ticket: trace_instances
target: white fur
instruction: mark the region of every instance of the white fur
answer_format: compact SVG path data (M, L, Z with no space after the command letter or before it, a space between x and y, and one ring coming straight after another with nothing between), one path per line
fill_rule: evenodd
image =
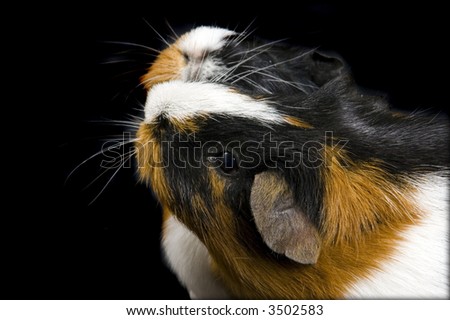
M212 117L215 115L221 115L246 118L258 121L268 125L276 123L281 123L285 121L275 108L262 101L254 100L247 96L233 91L224 85L213 83L196 82L188 83L176 80L155 85L148 93L145 108L145 121L149 123L154 121L156 117L164 113L169 119L174 118L180 120L191 118L200 115L208 115Z
M209 254L206 248L198 238L180 222L176 218L172 216L164 223L164 236L162 242L162 247L169 265L180 281L187 289L192 299L227 299L228 295L217 278L211 271Z
M209 52L218 50L222 48L226 43L226 37L233 35L235 32L226 29L202 26L194 29L189 32L181 37L178 43L178 45L182 52L188 55L189 57L197 59L201 59L204 54Z
M199 27L183 35L177 43L178 47L188 59L186 66L181 69L181 80L186 81L199 81L212 80L219 75L224 74L227 70L225 66L208 53L219 50L226 44L226 37L235 34L235 32L225 29L210 27Z
M421 222L407 230L403 235L404 240L398 245L396 252L390 260L382 263L381 269L373 272L369 278L358 281L348 293L348 298L398 298L402 299L409 298L449 298L449 292L449 210L448 199L449 185L448 178L437 176L429 176L419 187L419 191L415 199L419 207L425 213Z
M191 81L210 81L214 82L215 77L219 75L225 74L228 70L222 64L211 57L206 56L201 59L190 59L186 66L181 69L180 74L181 78L180 79L186 82Z

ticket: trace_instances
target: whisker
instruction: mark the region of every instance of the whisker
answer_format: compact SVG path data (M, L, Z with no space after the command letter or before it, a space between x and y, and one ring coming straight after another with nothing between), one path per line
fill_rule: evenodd
M130 42L114 41L103 41L104 43L113 44L123 45L137 47L142 48L147 50L152 51L158 54L162 52L161 51L150 47L142 44L134 43Z
M117 164L117 168L105 185L92 201L88 204L90 205L95 202L98 198L104 191L111 182L113 179L124 165L127 162L137 153L137 149L133 149L114 159L114 164L118 163ZM112 168L105 168L105 170L101 173L92 181L85 187L84 186L83 191L90 187L93 184L98 180L107 172ZM119 157L120 161L116 161ZM121 144L125 146L126 143ZM129 143L130 141L126 142Z
M256 28L252 29L254 30L249 31L250 28L256 20L256 16L243 31L239 33L238 37L236 39L236 45L239 45L246 39L256 31ZM237 27L236 27L234 31L236 31Z
M274 78L269 80L269 81L274 82L279 82L290 86L294 88L307 94L318 88L319 87L310 84L306 84L298 82L284 80L282 79L277 79L276 77L272 77ZM265 75L270 78L273 76L269 75ZM306 90L305 86L306 87L311 89L310 90Z
M291 109L300 109L298 110L304 109L308 109L306 108L298 106L295 106L287 105L274 101L271 100L270 103L284 108Z
M175 38L171 38L175 41L179 38L179 36L174 30L166 18L165 21L165 22L169 29L172 33Z
M100 62L100 64L105 65L115 64L122 63L134 62L138 62L137 60L133 59L119 59L115 60L111 60L102 62Z
M123 140L124 136L123 134L117 134L115 135L109 135L108 138L97 138L98 141L103 142L105 143L114 141ZM132 142L130 138L128 142L127 140L127 143L133 143L133 140Z
M272 95L273 93L268 89L263 87L263 86L256 82L250 79L246 78L245 78L241 81L244 81L252 85L256 88L261 89L259 90L263 91L267 94Z
M170 43L155 29L144 17L143 20L153 31L153 32L157 34L157 35L163 43L169 47L170 45Z
M201 72L205 59L206 59L207 55L208 54L204 53L201 58L200 64L197 70L195 77L195 81L196 81L200 80Z
M130 114L126 114L127 117L129 117L129 120L133 121L140 122L145 120L144 117L139 116ZM139 104L139 108L134 107L130 109L142 113L144 108L145 108L145 105L141 104L140 106Z
M100 196L108 186L120 170L121 168L121 166L119 166L118 169L116 169L112 176L110 178L105 185L96 196L89 204L90 205L94 203Z
M102 123L118 126L126 125L124 126L128 127L139 128L139 123L134 121L124 120L92 120L88 122L95 123Z
M104 148L102 147L99 151L93 154L84 160L79 164L69 173L64 182L65 186L75 172L82 166L91 160L100 155L104 153ZM108 149L115 148L123 146L127 144L136 142L139 139L135 138L125 141L121 141L117 142L108 148ZM111 139L109 139L105 141L111 141ZM123 135L118 138L123 138Z
M162 78L164 78L167 76L165 75L159 75L146 79L146 80L141 82L136 88L152 81L155 80Z
M67 184L68 181L73 174L83 165L89 161L103 153L104 150L100 150L84 160L71 171L68 175L65 180L64 185Z
M246 52L241 60L229 70L225 73L224 74L219 76L217 80L217 82L222 80L226 82L233 78L234 77L229 77L234 71L245 63L249 61L259 55L267 51L269 49L264 49L266 50L262 50L249 57L246 57L247 53L248 52Z
M131 54L148 56L155 57L160 53L156 52L151 52L143 51L139 51L135 49L126 49L119 51L115 51L115 55L131 55ZM156 50L155 48L154 50Z
M305 93L310 93L306 91L305 87L314 90L318 89L317 85L313 84L309 84L292 81L289 81L273 75L268 73L262 72L255 69L257 71L256 74L260 74L260 75L271 79L269 80L275 82L280 82L291 86ZM297 85L299 85L300 83L301 87Z
M268 43L263 44L257 47L251 49L247 51L246 52L246 53L250 53L261 49L264 48L272 46L278 43L280 43L286 40L288 38L283 38L285 39L281 39L273 41L272 41ZM239 54L240 53L236 53L231 55L229 56L232 57ZM264 52L267 51L266 49Z
M142 68L134 68L136 69L131 69L127 71L117 74L111 77L111 79L116 79L118 81L119 78L124 77L130 74L136 73L142 71Z
M105 174L112 168L104 168L104 169L101 173L82 189L80 190L85 191L90 187Z
M217 81L219 81L223 78L225 78L224 82L225 81L229 81L232 77L228 78L227 76L233 73L237 68L241 66L246 62L269 50L271 46L277 43L284 41L284 39L273 41L272 42L265 44L259 46L250 50L246 51L241 60L226 73L220 76L219 76ZM247 58L246 57L248 54L258 50L262 50ZM229 57L231 57L236 55L238 54L234 54Z
M318 48L314 48L314 49L309 50L295 57L282 61L257 69L246 71L248 72L243 72L234 76L234 77L238 77L237 79L230 83L233 84L240 80L244 77L247 77L252 74L256 73L256 72L265 70L276 66L290 62L301 58L317 49Z

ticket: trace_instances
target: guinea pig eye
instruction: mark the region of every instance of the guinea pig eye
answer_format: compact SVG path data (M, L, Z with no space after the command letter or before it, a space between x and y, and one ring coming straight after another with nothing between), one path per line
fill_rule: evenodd
M221 167L222 171L223 171L226 173L230 173L237 170L238 168L238 164L236 159L232 153L230 152L225 152L223 156L223 163Z
M238 169L238 162L236 158L233 154L234 153L230 152L227 151L222 154L217 156L212 157L208 157L208 159L216 168L220 169L223 173L227 174L231 174L237 171Z

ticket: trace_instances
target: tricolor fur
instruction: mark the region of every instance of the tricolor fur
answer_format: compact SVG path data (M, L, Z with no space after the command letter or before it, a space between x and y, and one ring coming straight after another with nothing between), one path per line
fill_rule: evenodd
M187 34L161 54L144 79L149 91L145 108L146 117L138 133L138 160L141 179L148 182L165 208L166 213L163 245L169 264L194 297L276 298L283 299L376 298L448 298L448 139L449 129L445 119L391 112L384 102L361 94L349 77L332 68L324 73L296 60L297 70L310 70L302 73L270 68L272 74L257 72L239 75L238 69L250 62L264 67L261 53L233 69L217 57L227 50L241 52L238 47L250 40L232 32L204 28ZM196 66L195 78L186 77L192 59L183 54L191 47L218 68ZM235 169L226 172L216 160L225 153L232 154L238 164ZM313 84L310 91L304 89L305 81Z
M186 84L177 82L159 85L149 92L148 101L153 101L153 92L160 97L165 90L164 111L143 123L140 133L140 164L142 177L150 181L155 192L164 205L203 242L211 257L214 271L232 296L248 298L341 298L352 294L364 297L412 297L428 292L433 296L444 297L447 289L446 245L445 222L446 203L442 196L447 190L446 168L448 155L446 141L447 127L438 121L415 116L400 116L372 107L364 97L344 91L348 85L339 78L339 82L325 87L298 104L294 103L290 106L265 103L282 117L288 115L311 124L310 129L273 122L272 128L266 127L263 114L259 123L253 117L215 109L223 102L221 98L208 97L212 112L207 114L202 108L199 120L194 109L190 114L178 113L177 91L189 86L191 94L182 102L194 108L199 101L195 92L204 90L204 83ZM286 181L295 198L296 204L311 220L319 232L322 246L318 261L313 265L303 265L275 254L265 245L255 227L249 202L250 192L254 177L264 171L272 171ZM399 266L412 268L419 280L426 276L439 281L423 281L430 287L414 286L420 282L406 281L408 287L375 294L368 289L361 293L357 288L366 285L363 279L384 278L378 274L395 260L402 259L410 261L415 257L422 260L422 264L413 266L399 262ZM234 141L251 141L247 149L234 148L237 157L248 162L234 176L224 176L216 169L207 166L209 154L196 154L192 151L199 143L211 141L224 146ZM433 230L427 244L420 247L412 245L421 232L420 224L427 230ZM429 200L438 210L423 207L424 188L432 185L434 199ZM273 157L263 144L289 142ZM222 86L223 95L237 95L231 89ZM297 160L299 165L287 169L285 163ZM429 222L441 219L434 230ZM198 127L191 132L190 122L198 123ZM158 153L147 150L149 145L159 149ZM327 141L327 133L331 130L334 138ZM151 166L150 158L163 166ZM179 168L182 163L200 165ZM395 271L409 277L405 269ZM349 123L342 121L351 116L353 121ZM362 130L354 130L357 122ZM264 137L271 132L271 141ZM303 149L308 143L312 143L309 149ZM411 253L397 248L409 248ZM379 286L384 287L382 283L373 280ZM432 248L424 251L423 246ZM185 123L184 131L179 129Z
M314 48L292 47L280 42L269 42L221 28L199 27L183 35L171 45L161 52L142 79L143 85L148 89L158 83L171 80L194 81L204 81L229 84L240 87L241 92L256 94L263 94L282 93L289 94L302 92L306 94L315 90L327 82L343 73L346 68L343 61L336 54L326 53Z

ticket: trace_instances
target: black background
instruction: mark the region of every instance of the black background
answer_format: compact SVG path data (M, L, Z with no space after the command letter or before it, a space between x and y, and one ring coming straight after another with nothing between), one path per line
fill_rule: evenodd
M135 46L114 44L107 41L135 43L159 49L165 46L148 24L166 37L171 34L166 22L179 32L200 25L215 25L243 30L251 23L256 35L273 40L287 38L290 43L321 47L338 52L349 64L358 83L385 96L396 108L410 110L425 108L431 112L445 111L448 81L448 53L445 48L448 37L443 7L431 5L394 7L378 3L364 3L357 6L339 5L323 2L303 2L295 8L280 4L245 10L234 4L210 2L204 13L197 11L200 5L189 3L156 8L150 3L131 8L107 6L100 9L81 7L56 8L58 13L47 17L36 13L21 42L27 47L21 51L21 69L14 96L19 114L20 131L27 139L13 139L20 148L4 156L10 165L3 168L6 177L14 176L5 195L7 204L2 214L2 252L3 278L0 289L4 298L21 299L180 299L188 298L174 276L164 267L159 249L160 209L147 187L138 183L133 168L121 169L101 195L90 205L114 172L108 172L84 190L99 174L100 157L84 164L66 181L69 173L85 159L100 149L104 137L122 132L124 128L96 122L107 119L125 119L127 114L139 115L138 110L146 97L138 86L138 78L153 59L146 50ZM108 63L119 59L133 60L115 64Z

